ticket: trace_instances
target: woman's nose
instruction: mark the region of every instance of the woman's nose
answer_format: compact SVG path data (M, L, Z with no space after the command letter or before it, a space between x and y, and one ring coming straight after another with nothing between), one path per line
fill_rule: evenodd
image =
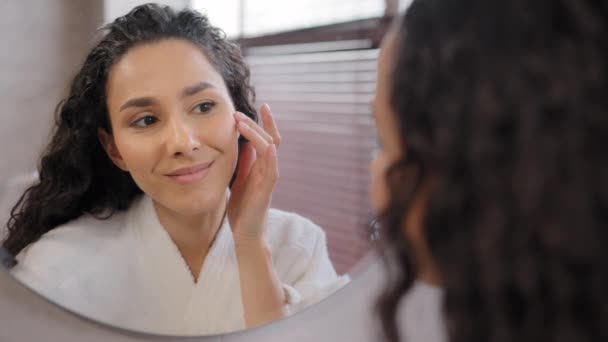
M168 152L172 155L176 156L181 155L188 155L201 148L201 144L195 129L188 124L187 119L183 118L177 118L170 121L167 143Z

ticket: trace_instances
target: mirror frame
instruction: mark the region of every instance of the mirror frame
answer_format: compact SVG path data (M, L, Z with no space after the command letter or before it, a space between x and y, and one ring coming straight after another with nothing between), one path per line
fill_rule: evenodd
M376 252L370 251L351 271L351 282L325 299L285 319L273 322L260 327L221 335L190 337L178 337L148 334L115 327L84 317L53 303L22 284L2 266L0 270L0 341L32 341L36 340L72 342L85 340L89 342L121 341L191 341L210 342L221 341L225 342L288 341L292 342L307 341L342 341L363 342L378 340L378 331L373 313L374 303L379 290L383 273L380 257Z

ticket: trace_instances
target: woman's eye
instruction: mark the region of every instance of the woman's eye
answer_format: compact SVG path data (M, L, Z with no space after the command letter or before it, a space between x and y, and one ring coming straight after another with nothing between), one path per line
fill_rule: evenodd
M157 122L157 119L153 116L148 115L140 118L132 123L131 126L140 128L147 127Z
M205 102L196 106L194 111L197 112L202 113L206 113L210 111L215 105L215 103L211 102Z

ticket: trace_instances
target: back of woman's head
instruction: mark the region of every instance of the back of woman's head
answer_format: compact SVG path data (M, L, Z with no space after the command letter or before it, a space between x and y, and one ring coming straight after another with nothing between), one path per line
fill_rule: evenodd
M380 301L381 315L390 339L396 336L395 317L398 301L407 291L416 275L407 241L402 232L404 216L426 181L432 180L432 191L425 210L423 227L430 250L439 269L445 290L444 307L450 341L608 341L608 156L604 141L608 134L608 2L584 0L415 0L400 23L392 84L392 107L396 113L404 159L395 164L386 176L391 194L390 207L382 217L388 251L403 271L395 276Z
M184 39L198 46L223 78L236 109L257 119L257 114L251 103L255 94L249 84L249 71L237 46L227 41L224 32L211 25L206 17L198 12L187 9L177 12L169 7L149 4L137 7L128 14L101 28L105 33L99 43L91 50L82 67L72 82L67 98L59 104L52 140L43 154L39 167L39 181L25 192L13 209L8 223L9 235L2 245L15 255L25 247L53 228L76 218L86 213L98 216L108 217L116 211L125 210L141 191L128 173L117 168L107 156L98 138L98 129L102 128L111 135L111 126L106 101L106 83L111 68L133 47L169 38Z

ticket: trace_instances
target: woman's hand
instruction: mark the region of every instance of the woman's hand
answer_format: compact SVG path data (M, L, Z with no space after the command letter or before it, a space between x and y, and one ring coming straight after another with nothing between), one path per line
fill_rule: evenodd
M250 141L241 148L237 177L233 185L228 207L228 218L232 228L239 269L245 323L248 328L257 326L286 317L289 313L284 292L274 266L270 249L265 241L267 217L274 187L278 178L278 168L276 148L280 142L280 137L268 105L263 105L260 111L263 123L261 127L244 115L236 113L237 131Z
M260 110L263 126L257 124L245 115L237 112L235 116L238 132L249 141L241 147L237 177L233 185L227 211L228 218L232 228L235 244L264 244L267 216L274 187L278 178L277 148L280 143L280 136L268 104L264 104Z

